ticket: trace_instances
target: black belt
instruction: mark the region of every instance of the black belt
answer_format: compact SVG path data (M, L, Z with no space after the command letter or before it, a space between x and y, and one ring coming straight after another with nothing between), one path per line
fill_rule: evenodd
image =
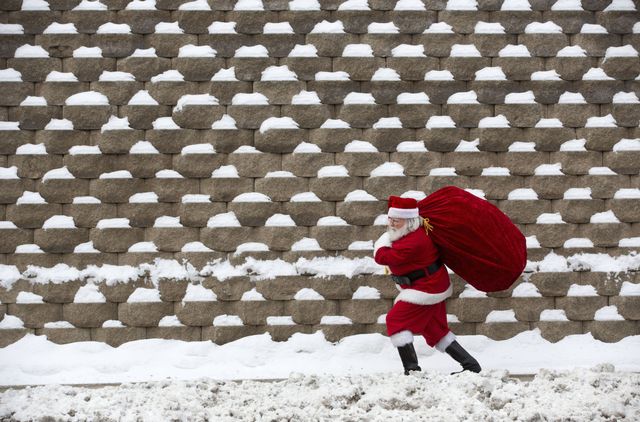
M439 270L443 265L440 259L439 259L424 269L415 270L409 273L399 276L392 275L392 278L397 284L404 285L410 284L415 281L419 279L433 274Z

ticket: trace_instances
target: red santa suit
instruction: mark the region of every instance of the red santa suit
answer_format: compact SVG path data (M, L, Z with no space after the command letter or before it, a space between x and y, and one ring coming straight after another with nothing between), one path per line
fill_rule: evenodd
M394 346L399 347L412 342L414 334L422 335L430 346L443 351L456 339L447 324L445 299L452 295L452 288L446 268L442 265L432 274L427 274L427 267L436 262L439 256L437 248L428 235L424 227L421 227L390 243L387 232L376 242L374 253L375 261L379 264L388 266L392 274L401 276L416 270L425 270L425 276L414 281L409 285L400 286L401 290L386 318L387 331Z

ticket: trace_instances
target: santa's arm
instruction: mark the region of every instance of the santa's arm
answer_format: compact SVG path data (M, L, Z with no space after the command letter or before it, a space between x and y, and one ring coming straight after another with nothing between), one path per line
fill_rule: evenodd
M386 232L374 245L374 260L381 265L401 265L410 262L413 255L411 249L391 246L391 242L389 240L389 245L384 245L384 238L381 242L382 237L386 235L388 241L388 235Z

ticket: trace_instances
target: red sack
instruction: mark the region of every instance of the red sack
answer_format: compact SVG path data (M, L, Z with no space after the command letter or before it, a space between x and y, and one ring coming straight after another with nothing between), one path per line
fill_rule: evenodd
M491 203L457 187L447 185L418 202L419 214L433 227L429 234L439 250L443 263L453 271L477 289L486 292L492 292L508 289L522 273L526 264L526 239L520 231L503 212Z

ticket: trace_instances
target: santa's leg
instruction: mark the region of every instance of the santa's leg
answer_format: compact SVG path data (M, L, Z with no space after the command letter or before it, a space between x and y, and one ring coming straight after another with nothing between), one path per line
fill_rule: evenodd
M397 347L404 369L405 375L409 375L411 371L422 371L418 363L418 359L413 344L413 334L409 331L402 331L392 335L390 338L393 344Z

